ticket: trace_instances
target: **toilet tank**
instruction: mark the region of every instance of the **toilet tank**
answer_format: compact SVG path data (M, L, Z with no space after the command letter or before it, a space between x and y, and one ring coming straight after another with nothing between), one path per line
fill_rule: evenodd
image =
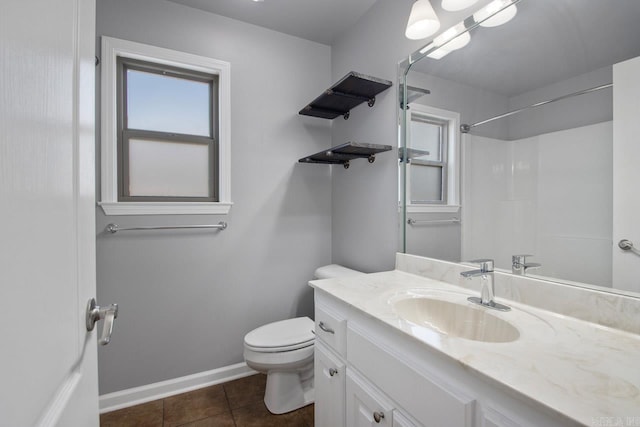
M332 264L317 268L314 273L314 279L323 279L336 278L349 277L366 274L359 271L355 270L336 264Z

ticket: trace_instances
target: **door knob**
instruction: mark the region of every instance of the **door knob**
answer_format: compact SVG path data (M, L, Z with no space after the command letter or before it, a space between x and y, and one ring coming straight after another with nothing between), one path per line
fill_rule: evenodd
M634 249L634 246L632 242L626 239L621 239L618 244L619 248L625 251L628 251Z
M104 320L103 331L98 343L101 345L107 345L110 341L113 330L113 324L118 314L118 304L112 304L106 307L97 306L95 298L91 298L87 303L86 320L86 325L87 331L92 331L94 328L97 321Z

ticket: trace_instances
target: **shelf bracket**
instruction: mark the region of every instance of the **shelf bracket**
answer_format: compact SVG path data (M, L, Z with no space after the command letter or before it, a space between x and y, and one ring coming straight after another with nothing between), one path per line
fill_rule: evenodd
M334 95L351 99L354 99L362 102L366 101L369 107L373 107L375 104L375 97L370 97L354 94L337 91L333 89L329 89L325 91L326 95L330 96Z
M323 112L328 114L337 115L341 115L346 114L341 111L327 108L313 107L311 105L307 105L303 110L304 111L309 111L314 110L319 112Z

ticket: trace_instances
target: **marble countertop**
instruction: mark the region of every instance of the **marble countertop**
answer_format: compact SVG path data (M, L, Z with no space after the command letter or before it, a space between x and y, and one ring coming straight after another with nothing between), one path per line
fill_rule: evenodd
M395 270L340 279L313 280L310 285L370 315L449 357L501 386L519 393L571 419L588 426L611 425L640 426L640 336L500 298L495 299L512 307L510 312L491 311L492 315L508 321L518 329L520 336L516 341L500 343L487 343L448 336L403 320L395 312L391 302L405 295L436 295L441 299L467 304L466 296L479 296L476 292L451 284Z

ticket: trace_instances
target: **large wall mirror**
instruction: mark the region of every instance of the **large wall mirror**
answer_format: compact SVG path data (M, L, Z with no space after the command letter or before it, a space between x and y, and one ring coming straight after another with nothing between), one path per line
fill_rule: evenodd
M399 218L402 252L458 262L482 258L494 258L496 267L504 271L555 280L574 285L597 286L601 289L640 297L640 139L634 126L640 118L640 0L502 0L481 3L469 9L469 17L410 56L399 68L400 177ZM509 21L496 27L494 19L501 16Z

